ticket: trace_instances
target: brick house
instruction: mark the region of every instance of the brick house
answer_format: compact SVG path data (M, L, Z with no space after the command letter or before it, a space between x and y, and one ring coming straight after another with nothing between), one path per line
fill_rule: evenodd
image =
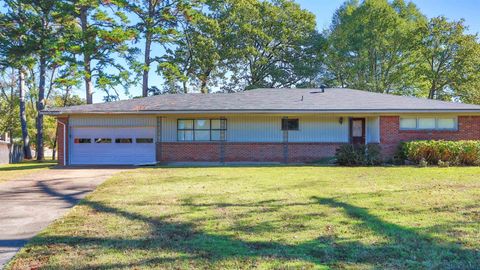
M109 164L136 164L190 162L282 162L293 163L310 162L334 155L335 151L340 145L349 143L364 144L372 143L381 145L385 160L392 157L400 141L423 139L465 140L480 139L480 106L391 95L348 89L329 88L325 89L260 89L236 93L192 94L170 94L108 103L46 109L43 113L56 116L58 121L58 142L59 164L64 165Z

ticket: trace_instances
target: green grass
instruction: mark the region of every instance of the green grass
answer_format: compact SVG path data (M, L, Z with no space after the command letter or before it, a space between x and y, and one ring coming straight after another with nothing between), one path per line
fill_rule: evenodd
M476 269L480 264L480 168L416 168L410 167L368 168L314 167L238 167L234 168L166 168L140 169L116 175L101 186L63 219L57 221L30 242L6 269L27 269L38 267L46 269L298 269Z
M40 162L36 161L25 161L20 163L0 165L0 182L14 179L22 177L27 175L56 165L56 161L44 161Z

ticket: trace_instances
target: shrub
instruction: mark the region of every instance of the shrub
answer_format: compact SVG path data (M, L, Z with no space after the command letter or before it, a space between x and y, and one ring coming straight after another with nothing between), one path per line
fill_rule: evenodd
M480 164L480 141L445 141L441 140L437 141L433 140L427 141L416 141L401 143L400 151L397 155L417 164L423 159L429 164L439 165L442 166L448 164L448 166L453 165L466 165L468 166Z
M441 167L447 168L450 167L450 163L449 161L445 161L445 162L441 160L438 161L438 166Z
M338 164L344 166L366 166L379 165L382 163L381 152L381 148L378 144L360 145L346 144L337 149L335 156Z
M419 167L428 167L428 163L423 157L419 162Z

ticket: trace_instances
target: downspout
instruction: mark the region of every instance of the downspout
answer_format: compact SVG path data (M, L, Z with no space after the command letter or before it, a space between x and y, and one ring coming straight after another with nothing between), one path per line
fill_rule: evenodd
M63 166L64 166L68 165L66 163L66 124L62 122L57 120L57 123L61 124L63 127Z

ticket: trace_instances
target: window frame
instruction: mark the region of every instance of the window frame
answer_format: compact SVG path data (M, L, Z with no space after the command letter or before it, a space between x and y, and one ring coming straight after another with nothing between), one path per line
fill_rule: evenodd
M458 123L458 118L457 116L447 117L427 116L422 116L410 117L406 116L408 117L400 117L399 122L399 130L402 131L458 131L459 128ZM419 125L419 119L422 119L421 118L425 119L427 118L431 118L435 120L435 127L433 128L420 128ZM452 128L439 128L439 127L438 123L439 119L453 119L454 123L454 127ZM401 125L401 120L404 119L415 119L416 124L415 126L417 127L413 128L402 128Z
M417 119L417 123L416 128L419 130L436 130L437 128L437 118L435 117L418 117ZM429 127L423 128L425 127L420 127L420 122L423 120L433 120L433 127Z
M299 131L300 129L300 123L299 118L282 118L281 121L281 130L284 131ZM297 123L297 128L295 129L290 129L289 126L288 121L290 121L291 120L296 121ZM285 129L284 122L285 121L287 121L286 127Z
M213 140L212 137L212 131L227 131L227 125L228 127L227 119L223 118L178 118L177 121L177 141L180 142L215 142L226 141L225 137L223 141L221 138L218 140ZM195 135L195 131L208 131L209 133L209 139L207 140L196 140ZM180 140L179 137L179 131L191 131L192 133L192 140ZM199 128L195 128L195 123L199 120L204 120L209 121L209 128L207 129ZM180 129L179 126L179 122L182 121L193 121L193 124L191 129ZM215 120L219 120L220 122L220 127L219 129L215 128L216 129L212 128L212 121L214 121ZM222 122L223 120L225 124L225 128L222 129Z
M92 140L93 142L92 138L79 137L75 137L73 141L74 144L92 144ZM89 142L80 142L80 140L86 140Z
M132 137L126 138L127 137L123 137L121 138L115 138L114 140L115 144L133 144L134 140ZM120 142L116 140L130 140L130 142Z
M154 142L154 138L150 137L139 137L137 138L136 136L135 140L135 144L153 144ZM147 141L147 140L150 142L140 142L137 140L143 140Z
M108 138L102 137L104 138L94 138L93 142L96 144L109 144L113 143L113 139L112 138ZM102 141L104 140L107 140L107 142ZM96 142L99 140L100 140L100 142Z

